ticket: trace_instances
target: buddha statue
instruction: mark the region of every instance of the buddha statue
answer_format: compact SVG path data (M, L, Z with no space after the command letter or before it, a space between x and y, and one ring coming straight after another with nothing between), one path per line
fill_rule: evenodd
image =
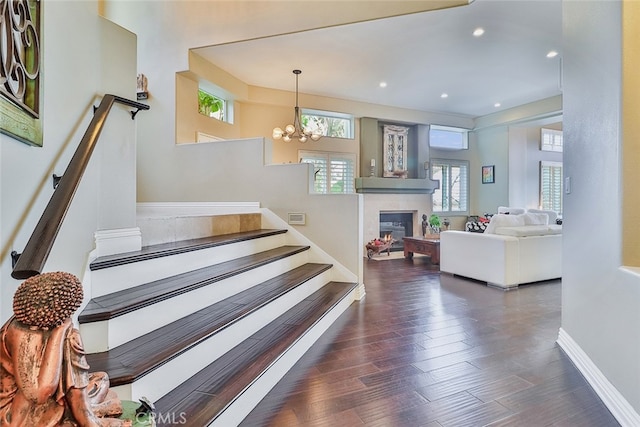
M15 292L13 302L13 316L0 328L0 425L8 427L58 427L111 427L132 426L132 421L115 418L122 414L122 405L114 391L109 389L109 379L105 372L90 373L85 357L80 332L74 327L71 317L81 304L83 297L83 288L78 278L71 274L62 272L38 274L24 281Z

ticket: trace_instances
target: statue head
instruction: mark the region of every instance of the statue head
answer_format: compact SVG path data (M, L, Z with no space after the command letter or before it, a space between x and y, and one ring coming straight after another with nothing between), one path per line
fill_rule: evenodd
M51 272L37 275L26 280L20 284L14 295L13 304L13 309L16 319L28 326L44 329L51 329L61 324L75 312L81 304L83 299L83 291L82 284L78 278L70 273L60 272Z

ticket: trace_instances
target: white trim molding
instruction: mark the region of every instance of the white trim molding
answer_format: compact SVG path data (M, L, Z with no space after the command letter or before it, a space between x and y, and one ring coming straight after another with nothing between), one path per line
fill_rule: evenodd
M569 335L564 329L560 328L557 342L594 390L618 422L624 427L632 427L640 425L640 416L614 386L609 381L588 356L581 348Z
M142 236L139 227L133 228L118 229L106 230L99 230L94 233L95 244L96 248L96 256L98 257L140 250L142 245Z
M160 217L202 216L224 215L229 214L254 213L260 213L260 202L146 202L144 203L137 203L137 218Z

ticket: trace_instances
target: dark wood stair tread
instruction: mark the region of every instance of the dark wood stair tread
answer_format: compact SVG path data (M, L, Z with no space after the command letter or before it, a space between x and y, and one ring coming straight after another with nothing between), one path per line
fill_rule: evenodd
M79 323L86 323L107 320L122 315L167 299L233 276L301 252L308 250L310 246L284 246L276 248L195 270L147 283L92 299L78 316Z
M161 257L168 256L244 241L286 233L287 229L261 229L250 231L226 234L195 239L191 239L154 245L145 246L141 250L137 251L100 257L96 258L89 266L92 271Z
M157 412L164 414L184 414L190 425L205 426L214 420L222 411L310 328L322 318L327 312L356 287L355 283L331 282L304 300L183 383L155 403ZM158 427L165 425L159 420Z
M127 384L146 374L202 341L212 337L219 331L230 325L314 277L331 268L331 264L320 264L308 263L264 282L162 327L108 351L90 354L86 356L92 371L103 371L108 373L112 387Z

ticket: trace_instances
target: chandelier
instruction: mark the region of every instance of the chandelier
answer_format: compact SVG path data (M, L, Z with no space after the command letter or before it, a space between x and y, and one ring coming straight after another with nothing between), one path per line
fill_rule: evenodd
M297 69L292 71L296 77L296 98L293 124L288 124L283 130L278 127L274 128L272 136L274 140L281 139L285 142L289 142L296 138L302 143L306 142L310 138L314 141L318 141L322 136L321 130L311 130L302 126L300 110L298 104L298 76L303 72Z

